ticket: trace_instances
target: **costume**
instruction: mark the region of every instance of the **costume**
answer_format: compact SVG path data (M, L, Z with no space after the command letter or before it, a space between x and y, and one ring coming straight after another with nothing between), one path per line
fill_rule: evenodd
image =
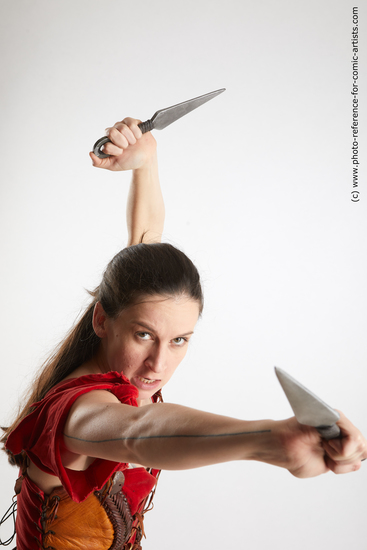
M63 429L71 406L79 396L90 391L107 389L122 403L137 407L138 390L121 373L111 372L105 374L94 374L68 380L56 386L39 402L34 405L34 410L24 418L7 439L6 447L15 455L24 451L31 461L43 471L60 478L62 485L47 495L36 486L24 471L18 483L17 512L17 550L27 550L53 548L57 550L78 549L101 550L140 549L140 537L143 532L142 519L145 504L156 483L159 471L153 470L149 472L144 468L129 469L129 464L97 459L84 471L75 471L64 467L61 461L61 451L63 444ZM157 401L159 397L156 393L152 401Z

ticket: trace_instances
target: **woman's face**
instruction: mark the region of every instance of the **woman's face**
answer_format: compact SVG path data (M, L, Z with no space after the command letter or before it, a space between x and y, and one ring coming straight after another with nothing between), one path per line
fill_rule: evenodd
M173 374L185 355L199 315L199 304L186 296L168 297L158 296L148 296L144 299L122 311L116 320L106 317L99 303L94 320L96 333L102 338L100 361L100 367L103 372L112 371L122 372L139 391L139 401L143 402L150 399L152 395L164 386Z

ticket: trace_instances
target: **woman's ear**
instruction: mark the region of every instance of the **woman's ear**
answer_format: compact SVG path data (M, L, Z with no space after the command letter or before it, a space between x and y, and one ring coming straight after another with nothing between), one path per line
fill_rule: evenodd
M97 302L94 308L92 324L93 324L93 328L96 335L100 338L104 338L106 335L106 327L105 327L107 316L100 302Z

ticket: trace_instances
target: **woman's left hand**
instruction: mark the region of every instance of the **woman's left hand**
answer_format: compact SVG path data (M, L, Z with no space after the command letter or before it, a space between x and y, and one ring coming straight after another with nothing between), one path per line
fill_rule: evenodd
M328 468L337 474L347 473L359 470L361 466L361 461L367 458L367 442L361 433L345 416L342 412L338 411L340 414L340 419L337 423L341 431L341 437L322 442L325 453L325 462Z
M361 461L367 458L367 442L361 433L345 416L342 412L338 411L341 419L337 423L341 431L340 437L329 441L323 440L315 429L299 424L294 417L280 423L285 427L281 431L281 438L285 461L284 466L295 476L300 478L313 477L325 473L330 470L337 474L353 472L359 470L361 466Z

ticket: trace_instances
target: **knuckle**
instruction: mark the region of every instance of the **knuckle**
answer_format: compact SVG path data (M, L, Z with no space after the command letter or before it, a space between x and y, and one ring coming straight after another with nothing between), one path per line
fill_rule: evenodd
M130 117L126 117L122 122L128 127L135 139L139 139L142 135L141 131L138 125L141 121L139 119L135 119Z
M113 155L114 156L118 155L122 153L122 150L114 144L110 142L108 142L104 145L103 150L103 152L109 155Z
M359 448L363 454L364 453L367 451L367 443L366 441L360 433L357 439L358 444Z
M137 119L130 117L125 117L122 122L126 125L129 126L136 125L138 123Z
M103 152L107 154L111 154L111 151L112 147L110 142L109 142L105 144L104 144L103 148Z
M128 143L126 138L123 132L124 132L124 128L119 128L113 127L115 128L111 128L109 136L112 142L113 141L117 146L122 147L127 147Z
M109 129L108 134L111 139L114 139L119 136L120 133L118 129L114 126Z
M120 134L121 133L126 129L126 125L122 122L119 122L114 125L113 129Z

